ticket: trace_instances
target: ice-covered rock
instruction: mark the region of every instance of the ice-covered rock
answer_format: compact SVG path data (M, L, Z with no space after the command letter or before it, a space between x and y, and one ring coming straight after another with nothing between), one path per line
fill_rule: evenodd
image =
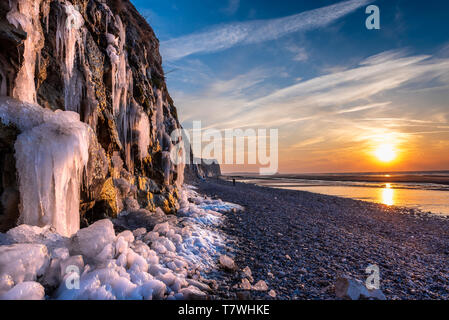
M118 254L126 253L128 249L129 245L129 244L125 239L124 237L118 236L116 241L115 248L115 252Z
M131 243L134 242L135 239L133 234L134 233L129 230L125 230L117 235L117 238L122 237L127 243Z
M55 249L57 254L63 254L62 250L66 253L67 249L63 247L68 243L69 239L62 236L56 233L50 226L42 227L33 226L22 224L8 231L7 234L14 243L38 243L46 245L50 252L52 252L52 256Z
M62 237L49 227L42 228L23 225L12 230L8 235L9 239L30 243L16 244L14 246L37 246L46 250L44 269L33 271L36 276L21 277L17 281L34 281L37 275L46 274L38 280L46 286L58 288L52 298L59 299L205 299L210 288L198 274L206 275L207 271L217 267L217 262L224 247L224 239L208 225L206 226L197 219L186 216L179 225L177 218L156 225L155 230L147 233L145 228L136 231L125 230L116 236L111 220L101 220L84 229L79 230L71 239ZM0 292L9 292L16 283L17 275L8 269L0 280ZM206 217L214 213L192 206L196 214ZM67 283L73 281L73 277L79 280L79 289L73 291ZM223 255L222 262L232 267L233 259ZM20 269L8 262L4 262L8 267L12 266L16 269ZM49 244L48 252L43 244ZM0 246L3 251L7 246ZM5 255L1 254L0 259Z
M157 240L159 236L159 233L152 231L150 232L149 232L145 235L144 240L146 242L151 242Z
M26 281L20 283L16 285L8 291L0 296L0 300L43 300L45 296L45 292L44 288L40 283L32 281Z
M166 292L166 287L164 283L158 280L151 280L138 287L137 292L141 295L144 300L158 300L163 299Z
M65 260L66 259L70 256L68 248L62 247L58 248L57 248L51 251L51 254L52 258L56 258L61 260Z
M86 228L79 230L74 236L72 240L73 244L72 250L75 252L80 253L89 260L94 260L104 249L107 245L112 243L116 238L112 222L109 220L105 219L96 222L90 226Z
M84 268L84 260L82 256L80 255L75 255L77 256L72 256L65 259L60 262L60 273L61 271L60 278L61 280L68 274L73 267L73 266L77 267L80 273L82 273Z
M14 286L14 282L11 276L7 274L0 274L0 296L8 291Z
M141 272L147 272L148 270L148 264L146 260L141 256L135 253L133 250L129 249L127 255L127 269L136 270L140 271Z
M28 191L41 195L42 204L35 204L33 213L40 214L39 226L49 222L55 223L52 213L56 212L63 216L76 211L89 212L84 218L89 224L103 214L97 188L103 184L102 178L82 177L80 186L75 172L84 164L80 156L85 146L77 144L75 149L65 142L77 140L67 121L60 121L61 126L43 125L52 109L66 115L68 110L79 115L79 122L90 126L97 135L109 158L115 153L120 160L125 160L126 166L114 173L113 179L146 176L151 170L164 172L164 177L154 179L153 183L160 191L164 183L168 186L182 186L183 165L173 166L168 156L173 146L168 135L180 126L174 105L165 83L158 41L152 29L128 0L118 7L104 0L34 0L4 0L0 10L0 23L3 27L0 38L3 47L0 71L0 96L8 96L24 103L38 104L49 112L29 115L26 107L22 106L14 110L20 123L13 122L21 132L34 130L40 133L34 138L27 134L27 147L32 147L25 161L29 166L29 172L23 174L17 172L18 176L30 177L37 185L28 184ZM29 175L33 169L46 178L40 182ZM159 193L166 199L175 195L175 188ZM164 162L147 160L155 158L159 152L163 152ZM33 117L33 125L25 130L22 124ZM175 202L171 201L166 207L167 211L175 211ZM80 200L76 189L81 186L81 207L76 203ZM0 171L16 174L3 165ZM71 236L70 229L66 232L57 230L66 236ZM39 144L35 144L45 136L50 137ZM56 154L57 145L61 147L60 156ZM53 168L50 162L52 158L63 161L55 161ZM22 220L27 224L34 224L33 220ZM112 174L112 165L106 163L107 167ZM53 187L49 181L54 181L58 184ZM21 188L27 188L27 183L22 183ZM13 147L14 138L8 147ZM53 143L54 138L60 138Z
M50 257L46 246L39 244L30 244L16 244L4 246L0 246L0 276L9 275L16 285L24 281L33 281L46 272L50 262Z
M12 123L16 125L21 131L14 145L19 184L21 211L19 222L25 224L42 227L49 225L53 226L60 235L70 236L78 230L80 225L79 209L81 178L89 158L89 146L91 139L96 139L87 125L81 122L79 114L71 111L53 111L43 108L37 104L21 102L17 100L5 97L0 97L0 120L6 125Z
M40 21L40 5L43 0L10 0L10 10L7 15L8 22L18 29L21 27L26 33L26 38L24 42L23 62L15 80L13 91L13 97L20 100L32 103L36 102L35 70L36 68L36 58L40 53L43 47L42 34L42 29Z
M165 235L169 232L170 228L168 222L164 222L166 223L161 223L156 225L153 230L153 232L157 232L159 234Z
M147 233L147 232L146 228L139 228L137 229L132 232L133 236L137 239L142 240L142 239Z
M9 230L7 233L14 241L14 242L21 243L30 243L37 242L39 237L39 236L46 230L40 227L27 225L25 223L14 228Z

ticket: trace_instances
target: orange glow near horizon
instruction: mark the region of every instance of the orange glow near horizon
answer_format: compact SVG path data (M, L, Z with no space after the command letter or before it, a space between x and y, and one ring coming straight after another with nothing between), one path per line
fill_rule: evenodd
M338 137L342 137L340 141L332 141L329 137L329 142L325 141L312 145L293 147L280 144L279 153L279 173L286 174L339 173L379 172L384 174L387 179L394 176L390 172L413 171L432 171L449 170L449 132L437 139L426 135L421 136L404 134L385 130L373 132L360 132L351 136L339 132ZM223 164L221 170L225 173L247 172L258 173L261 165L227 165ZM289 144L297 144L298 139L292 139ZM445 139L444 143L440 139Z

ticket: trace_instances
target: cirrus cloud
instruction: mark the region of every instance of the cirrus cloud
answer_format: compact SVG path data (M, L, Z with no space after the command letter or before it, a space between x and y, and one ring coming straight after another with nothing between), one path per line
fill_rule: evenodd
M304 12L294 15L282 18L235 23L212 27L208 30L183 36L165 41L161 42L161 52L165 60L170 61L174 61L193 54L217 52L223 50L225 50L238 45L258 43L276 39L291 33L310 30L324 27L373 1L371 0L349 0L332 5Z

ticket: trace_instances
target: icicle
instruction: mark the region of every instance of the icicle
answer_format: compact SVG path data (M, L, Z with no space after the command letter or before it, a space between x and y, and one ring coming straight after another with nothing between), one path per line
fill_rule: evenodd
M96 131L98 116L97 110L98 102L96 98L95 89L94 85L91 79L91 72L88 65L84 61L83 65L86 82L85 86L85 90L86 106L83 115L84 115L83 122L88 123L95 133Z
M105 28L107 34L108 32L109 26L110 20L111 22L111 17L113 17L113 14L111 10L107 4L105 3L98 4L102 6L102 12L103 10L106 14L105 23Z
M185 162L182 163L177 165L177 173L176 186L180 189L181 189L184 182L184 176Z
M0 119L5 124L13 123L23 132L18 136L15 147L16 166L19 178L19 188L21 199L21 208L20 223L41 226L52 225L58 233L67 236L74 234L79 228L79 198L82 175L84 169L88 162L90 141L95 138L89 126L79 121L79 114L69 111L59 111L53 112L38 105L22 102L9 98L0 98Z
M129 140L137 145L139 152L139 160L141 161L148 156L148 150L150 143L150 125L148 115L144 111L142 107L133 99L132 99L130 107L129 118L130 126L129 131L130 135Z
M0 68L0 96L6 96L7 94L7 79L3 71Z
M147 115L147 114L142 111L139 113L139 117L136 123L136 127L135 125L136 130L138 133L138 146L139 150L140 160L142 160L148 156L148 149L150 142L150 132L149 119Z
M129 84L128 80L130 75L127 71L127 67L126 54L124 50L124 47L126 39L126 33L120 17L116 16L116 26L119 30L119 39L110 34L107 34L108 43L107 52L112 64L112 94L113 114L117 115L121 112L123 112L127 105L127 95Z
M70 3L65 1L61 5L64 9L65 16L59 17L57 25L56 38L56 52L60 59L63 70L65 104L66 110L81 112L80 107L82 95L82 81L81 76L78 72L74 71L74 67L77 43L80 50L80 57L84 57L84 43L82 42L81 29L84 24L84 19L74 6Z
M160 89L156 89L156 101L155 116L153 120L155 120L155 125L153 127L156 131L156 135L159 141L159 143L163 148L163 137L162 135L164 131L165 133L164 115L163 110L163 105L162 94Z
M50 32L49 31L49 23L50 5L50 0L44 0L42 3L42 10L43 17L45 21L46 29L46 33Z
M35 75L36 63L36 57L40 52L43 46L42 37L41 39L42 30L40 22L40 6L41 0L10 0L9 2L11 10L7 13L7 20L17 28L21 27L27 34L27 38L24 42L23 62L16 77L13 89L13 97L19 100L32 103L36 101Z
M138 147L138 156L140 161L141 161L148 156L148 150L150 143L150 125L148 116L140 105L131 97L131 101L129 105L127 113L120 113L118 124L119 132L123 132L123 136L122 143L125 149L125 162L129 170L132 171L134 167L134 158L132 152L132 146L135 145Z
M163 151L162 154L162 165L164 169L164 183L165 185L169 185L170 183L170 181L172 166L170 158L170 151Z
M132 144L137 143L139 150L139 157L142 159L148 155L149 137L149 120L147 115L143 111L142 107L135 102L132 95L133 89L133 75L132 71L128 66L127 56L125 51L126 33L124 26L119 16L115 16L115 25L119 32L118 37L108 33L106 35L108 42L107 52L111 62L112 68L112 85L111 92L112 97L113 113L117 122L117 128L120 139L125 151L125 161L129 170L132 172L134 167L134 160L131 152ZM135 131L137 134L136 138L133 136Z
M153 131L156 127L156 135L160 145L162 149L162 159L164 171L164 182L166 185L170 185L171 170L172 172L173 166L170 158L170 154L173 146L170 137L166 131L166 128L164 118L164 113L163 109L164 105L161 89L156 89L156 103L155 114L152 119L153 127Z
M84 25L84 19L71 3L63 3L62 6L64 8L66 17L59 20L57 28L57 54L60 55L63 61L63 65L65 66L68 78L70 78L72 74L74 63L76 51L76 44L81 41L81 37L79 32L80 28Z

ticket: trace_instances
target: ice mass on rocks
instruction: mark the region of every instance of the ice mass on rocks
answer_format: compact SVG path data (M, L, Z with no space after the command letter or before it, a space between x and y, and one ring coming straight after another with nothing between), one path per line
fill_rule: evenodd
M8 0L0 3L0 149L1 178L0 251L0 299L203 299L215 284L207 276L207 272L217 267L221 253L225 250L226 241L216 227L224 220L223 213L243 209L237 205L202 196L191 186L184 184L184 174L194 176L202 173L198 165L174 165L169 157L174 144L169 135L171 131L180 128L175 107L165 84L158 42L151 28L128 1L76 0ZM77 283L72 283L74 273Z

